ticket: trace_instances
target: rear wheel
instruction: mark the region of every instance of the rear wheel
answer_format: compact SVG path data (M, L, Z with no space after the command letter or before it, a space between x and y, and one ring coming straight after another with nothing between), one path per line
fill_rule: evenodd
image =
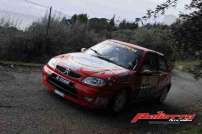
M124 90L123 90L120 92L112 98L112 100L110 106L109 106L111 111L114 113L118 113L122 111L125 107L127 103L127 92Z

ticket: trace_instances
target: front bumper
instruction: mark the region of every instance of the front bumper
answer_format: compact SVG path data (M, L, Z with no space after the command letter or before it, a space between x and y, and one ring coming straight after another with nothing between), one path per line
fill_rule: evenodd
M43 66L42 79L43 84L47 87L49 92L54 92L59 95L63 97L64 99L69 100L84 107L92 109L104 108L106 107L108 103L110 98L111 98L110 95L106 95L106 93L103 94L103 93L98 92L98 90L94 88L86 86L77 80L65 77L58 72L47 65ZM50 77L50 76L55 75L60 77L71 82L72 85L68 86L70 87L64 86L62 85Z

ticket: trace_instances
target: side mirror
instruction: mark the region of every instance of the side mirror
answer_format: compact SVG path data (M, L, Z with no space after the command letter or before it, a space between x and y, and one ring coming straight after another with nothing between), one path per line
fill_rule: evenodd
M143 75L152 75L152 71L147 69L144 70L140 73Z
M81 48L81 52L84 52L86 49L87 48Z

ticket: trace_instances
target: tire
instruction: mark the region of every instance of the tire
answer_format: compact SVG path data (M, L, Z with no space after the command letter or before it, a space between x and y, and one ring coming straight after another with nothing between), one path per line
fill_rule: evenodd
M162 91L162 92L159 97L156 98L156 102L160 104L162 104L165 100L169 91L169 87L165 87Z
M117 94L113 97L109 106L110 111L113 113L118 113L124 110L124 108L125 108L128 101L128 97L126 96L128 96L126 91L124 90L123 90Z

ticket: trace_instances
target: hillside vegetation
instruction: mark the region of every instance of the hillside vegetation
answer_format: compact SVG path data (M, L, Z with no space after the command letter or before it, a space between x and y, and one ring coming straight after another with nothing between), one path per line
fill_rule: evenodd
M50 26L47 32L47 25L48 21L47 17L42 18L40 21L34 22L28 27L23 31L18 29L14 26L5 21L1 21L0 26L0 56L1 60L7 60L15 61L28 62L45 63L49 59L54 56L59 54L78 51L82 48L87 48L101 41L108 39L115 39L132 43L158 51L164 53L169 60L169 61L180 60L187 60L200 59L202 54L201 44L201 40L198 38L201 32L197 32L197 36L193 37L195 41L191 42L191 39L186 36L190 35L185 28L191 23L187 21L183 22L179 20L174 24L170 26L159 24L148 24L141 26L139 26L137 21L132 22L128 22L125 20L121 21L119 25L115 24L115 16L109 20L102 18L91 18L90 20L86 14L81 14L77 15L73 15L70 19L63 18L63 19L56 18L52 18L50 22Z

